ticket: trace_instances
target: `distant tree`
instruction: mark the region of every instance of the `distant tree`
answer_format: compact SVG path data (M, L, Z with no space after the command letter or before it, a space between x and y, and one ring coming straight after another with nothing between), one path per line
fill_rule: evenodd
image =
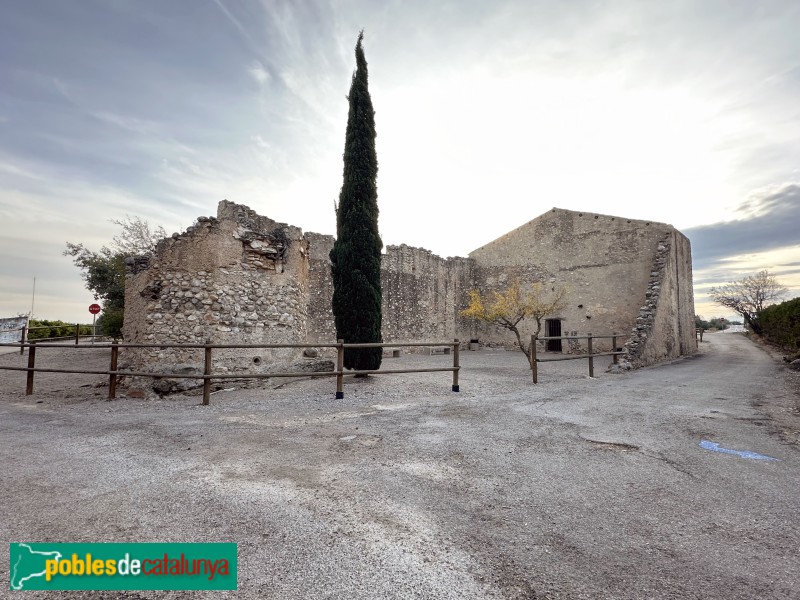
M129 256L149 256L154 252L157 242L166 236L166 231L160 225L152 230L148 222L138 217L126 216L125 220L112 220L111 222L121 227L120 235L113 236L111 246L104 246L98 251L89 250L82 244L66 243L67 249L62 254L73 257L73 263L81 269L86 288L94 294L95 299L103 302L103 311L97 322L104 334L114 337L120 337L123 321L125 294L125 259Z
M745 324L751 328L754 333L761 334L761 328L756 319L758 313L769 305L774 303L787 293L787 289L778 282L775 276L771 274L765 269L753 275L749 275L743 278L718 287L712 287L710 291L710 297L719 304L734 311L742 316Z
M363 30L359 35L355 49L356 65L348 97L349 109L344 152L343 183L336 212L337 220L337 237L330 254L334 290L332 304L337 337L348 343L376 343L381 341L382 303L380 272L382 241L378 232L377 177L378 166L375 144L376 133L373 108L368 88L368 70L362 46ZM349 369L364 370L377 369L381 363L383 351L379 348L364 349L346 349L344 356L344 366Z
M708 321L708 325L707 329L725 330L729 328L729 325L724 318L720 317L714 317Z
M508 330L514 333L521 349L530 362L530 344L523 341L519 327L520 323L527 318L532 318L536 324L534 334L538 336L541 331L542 321L546 316L551 315L565 308L567 304L567 290L562 287L554 288L548 298L542 282L536 282L532 284L528 293L524 295L520 288L520 282L517 277L503 292L492 292L491 299L484 299L478 290L469 291L470 301L468 307L461 312L462 316L486 322Z
M701 316L695 315L695 327L708 331L709 330L724 330L729 328L730 324L722 317L713 317L709 320L704 320Z

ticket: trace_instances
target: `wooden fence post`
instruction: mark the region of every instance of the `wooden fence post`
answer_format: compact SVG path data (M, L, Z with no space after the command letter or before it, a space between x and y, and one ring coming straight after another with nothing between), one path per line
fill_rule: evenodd
M593 347L592 334L588 332L588 345L589 375L592 379L594 376L594 370L593 351Z
M531 337L530 356L530 364L532 372L532 379L534 384L538 384L538 365L536 355L537 335L533 334Z
M28 365L27 377L26 388L26 395L30 395L33 393L34 375L35 362L35 358L36 350L35 342L32 342L29 348Z
M617 351L617 336L616 332L612 332L612 350L615 354L613 354L612 359L612 363L614 364L618 364L618 356L616 353Z
M24 346L26 339L27 330L26 326L23 326L21 330L20 347L20 355L24 355Z
M116 372L118 367L118 342L116 338L112 341L111 350L111 355L109 371L112 371L109 375L109 385L108 400L113 400L116 396L117 376Z
M454 368L453 375L452 392L459 392L459 368L460 370L459 357L460 344L458 338L455 337L453 347L454 348L453 355L453 366Z
M344 349L343 345L345 341L342 339L337 339L337 361L336 392L335 399L343 399L344 397L343 387Z
M205 343L204 352L204 368L203 391L203 398L202 405L209 405L210 399L210 390L211 380L209 376L211 374L212 350L211 345L211 340L207 339Z
M79 344L80 324L76 324L75 327L76 331L75 332L75 345L77 345Z

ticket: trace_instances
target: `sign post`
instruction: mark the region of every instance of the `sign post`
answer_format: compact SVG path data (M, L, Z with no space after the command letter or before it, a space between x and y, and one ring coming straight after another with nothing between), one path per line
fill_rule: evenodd
M94 303L89 306L89 312L93 315L92 336L92 344L94 344L96 335L96 316L102 309L99 304Z

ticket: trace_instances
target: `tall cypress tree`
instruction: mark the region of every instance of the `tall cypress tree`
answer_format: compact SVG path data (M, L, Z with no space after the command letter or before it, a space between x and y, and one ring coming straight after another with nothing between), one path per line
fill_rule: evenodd
M334 289L332 303L337 337L348 343L381 342L382 299L380 275L382 241L379 234L376 178L378 169L375 141L374 111L368 88L368 70L362 46L363 35L361 31L355 48L356 64L348 97L349 109L344 152L343 182L337 209L337 238L330 253ZM349 369L366 370L379 368L382 358L382 350L378 348L364 349L346 349L344 356L344 366Z

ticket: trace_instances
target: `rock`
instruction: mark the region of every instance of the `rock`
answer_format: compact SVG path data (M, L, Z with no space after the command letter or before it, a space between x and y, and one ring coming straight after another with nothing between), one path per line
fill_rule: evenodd
M178 364L179 365L169 366L154 370L155 373L164 374L165 376L157 379L153 379L151 386L152 390L160 395L193 389L203 386L203 379L187 378L171 378L167 375L197 375L201 374L201 368L192 365Z
M148 256L131 256L125 258L124 263L126 274L137 274L142 271L148 269L150 260Z
M303 352L303 356L307 358L316 358L319 356L319 352L317 349L313 348L306 348Z
M172 380L164 379L154 379L152 386L153 390L159 393L165 394L170 392L172 387Z
M800 359L796 359L789 363L789 368L800 371Z
M621 361L617 364L611 364L608 369L607 372L614 374L620 374L626 371L630 371L632 369L632 365L626 361Z
M291 371L300 373L307 372L329 372L335 370L335 366L332 360L314 360L312 361L307 361L295 363L291 366Z

